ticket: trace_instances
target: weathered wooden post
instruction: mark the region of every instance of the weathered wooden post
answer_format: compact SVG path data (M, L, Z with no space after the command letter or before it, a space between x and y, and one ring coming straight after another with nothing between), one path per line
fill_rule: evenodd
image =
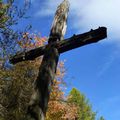
M51 86L55 76L56 70L57 65L60 53L62 53L78 47L79 47L92 43L97 42L102 39L104 39L107 35L106 29L105 27L101 27L95 30L92 30L86 33L78 35L73 35L71 38L64 40L64 35L66 31L67 23L67 19L69 8L69 4L68 0L64 0L58 7L56 12L50 33L49 39L48 41L48 45L31 50L25 53L23 53L13 56L10 60L13 64L17 63L21 61L29 60L33 60L37 57L41 55L44 55L43 58L39 71L38 76L35 82L34 92L33 92L28 108L28 112L33 120L44 120L45 118L46 112L47 110L50 93Z
M50 93L50 89L52 82L54 79L56 71L58 61L59 57L59 52L54 43L63 39L64 35L66 31L67 23L67 19L69 8L69 2L66 0L64 0L58 7L56 12L55 15L54 19L50 33L49 39L48 41L48 45L46 46L44 55L39 71L37 79L35 85L35 89L30 101L30 103L28 109L28 113L30 113L33 119L34 117L37 120L44 120L46 114L46 110L47 110Z

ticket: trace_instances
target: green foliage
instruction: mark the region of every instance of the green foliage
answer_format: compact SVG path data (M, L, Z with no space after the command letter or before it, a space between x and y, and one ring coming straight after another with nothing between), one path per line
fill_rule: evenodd
M0 2L0 29L4 29L5 28L5 24L9 18L8 18L7 14L7 10L9 6L8 4L4 4L2 1L2 0Z
M33 66L36 64L31 64L31 62L26 62L18 64L11 69L10 70L0 69L0 117L3 117L4 119L5 120L24 120L25 118L26 113L27 109L27 105L29 102L30 98L33 88L32 84L34 79L36 78L37 74L37 67ZM34 72L31 70L34 69Z
M92 111L92 110L91 106L88 101L83 94L79 93L81 92L79 91L75 88L73 88L70 93L68 98L68 102L75 104L76 104L76 105L78 108L78 118L76 119L81 120L95 120L96 113Z
M101 116L99 120L105 120L103 116Z
M24 18L26 12L29 7L28 7L30 3L29 4L29 0L26 1L28 1L26 4L25 0L24 3L21 8L18 6L14 0L9 0L3 1L1 0L0 3L0 57L3 57L5 60L5 56L7 59L10 55L11 54L15 53L17 51L16 47L16 45L18 49L17 42L21 37L22 39L22 33L30 28L26 27L25 28L24 26L23 31L18 30L12 29L18 26L15 26L20 22L21 18Z

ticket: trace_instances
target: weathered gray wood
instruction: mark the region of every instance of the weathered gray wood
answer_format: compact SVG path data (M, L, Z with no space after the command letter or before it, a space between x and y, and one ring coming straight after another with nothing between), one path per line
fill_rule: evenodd
M98 29L94 30L92 30L88 32L81 34L77 35L73 35L73 37L63 40L62 40L58 42L54 43L59 52L60 53L61 53L77 48L88 44L97 42L101 40L102 40L107 37L107 29L104 27L99 27ZM41 47L31 50L27 52L18 54L14 56L10 59L10 62L13 64L15 64L22 61L30 60L34 60L35 58L40 56L44 54L46 46L42 46L44 47Z
M56 37L57 39L58 40L63 40L64 36L66 32L67 24L67 20L69 9L69 7L70 5L68 0L64 0L57 8L54 18L52 25L52 26L49 37L48 43L54 43L52 42L56 41Z
M44 53L43 59L40 67L39 70L38 76L35 82L34 91L30 100L30 102L28 108L28 114L35 120L44 120L45 118L46 112L47 110L50 93L52 81L54 80L55 75L58 61L59 57L59 53L58 50L55 45L56 41L60 41L63 36L64 36L66 27L67 17L69 6L68 7L69 2L66 0L64 0L58 7L58 8L56 12L52 28L50 33L50 37L48 41L49 43L46 47ZM63 25L62 26L62 27L59 26Z
M48 45L46 49L45 54L42 61L41 66L40 66L38 75L37 79L35 83L35 89L32 95L29 105L28 109L28 113L31 114L32 119L33 118L35 118L35 120L41 120L41 116L42 114L42 119L44 119L48 105L49 98L50 94L51 85L52 83L52 79L53 81L55 76L57 64L58 62L59 54L58 49L51 45Z

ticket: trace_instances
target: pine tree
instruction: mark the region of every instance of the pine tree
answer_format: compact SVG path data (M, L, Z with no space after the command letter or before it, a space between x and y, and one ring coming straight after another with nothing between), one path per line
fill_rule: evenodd
M77 120L95 120L96 113L92 111L92 108L88 101L84 95L79 92L81 91L79 91L75 88L73 88L70 92L68 99L68 102L71 103L75 104L77 106L78 110L78 116Z

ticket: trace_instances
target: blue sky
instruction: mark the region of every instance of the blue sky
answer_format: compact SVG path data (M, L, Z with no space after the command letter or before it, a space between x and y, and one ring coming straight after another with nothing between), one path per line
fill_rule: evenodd
M79 48L73 50L65 53L61 55L60 60L66 60L66 64L67 73L65 78L68 83L68 87L67 92L73 87L77 88L83 93L84 93L89 100L92 105L94 110L98 112L98 116L103 115L106 120L119 120L120 116L120 106L119 108L120 96L119 92L120 90L120 73L119 75L120 67L120 57L119 53L120 49L120 18L119 14L117 14L120 10L120 0L70 0L70 10L69 14L67 32L65 38L73 36L71 35L89 31L91 28L94 29L98 28L100 26L106 26L108 29L108 37L102 41L98 43L89 45ZM40 32L44 36L48 36L55 11L58 5L62 0L31 0L32 4L31 8L29 11L31 17L29 21L33 26L34 32Z

